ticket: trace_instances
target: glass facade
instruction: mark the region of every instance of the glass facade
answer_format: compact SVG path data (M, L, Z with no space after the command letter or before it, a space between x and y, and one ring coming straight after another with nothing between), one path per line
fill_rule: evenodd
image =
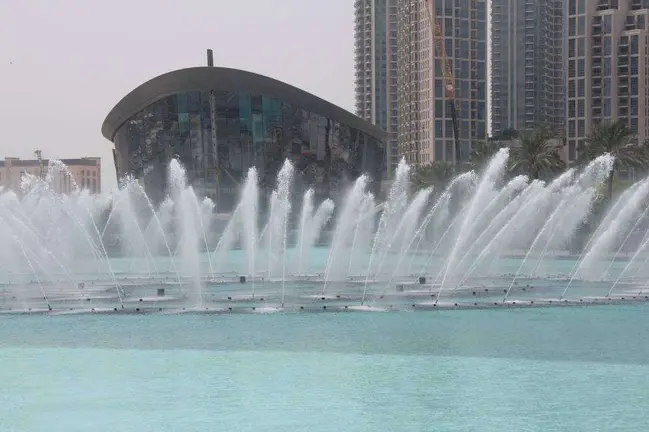
M296 192L312 186L320 198L335 196L363 172L369 174L377 193L385 168L385 146L381 140L342 123L268 96L243 92L215 91L195 91L168 96L146 107L119 128L114 137L118 175L130 174L142 180L147 193L155 201L163 200L166 188L167 165L176 156L186 168L189 182L199 195L210 197L217 203L219 211L229 211L236 204L240 186L249 168L257 166L261 190L267 193L273 189L277 173L286 158L292 161L296 169Z

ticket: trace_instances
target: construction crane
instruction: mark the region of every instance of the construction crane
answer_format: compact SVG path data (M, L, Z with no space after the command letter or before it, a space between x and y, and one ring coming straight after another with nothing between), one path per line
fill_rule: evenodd
M443 34L436 15L435 8L433 4L433 0L425 0L427 10L430 23L431 34L434 41L437 55L441 61L441 68L443 75L445 93L452 121L455 147L455 161L456 165L460 163L460 149L459 132L457 116L457 111L455 97L455 83L453 73L449 63L447 53L445 47Z

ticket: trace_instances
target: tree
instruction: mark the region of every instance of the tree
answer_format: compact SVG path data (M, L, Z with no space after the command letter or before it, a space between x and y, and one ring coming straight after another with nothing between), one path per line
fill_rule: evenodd
M501 147L506 147L505 143L498 141L479 141L473 145L470 155L470 161L474 166L479 167L483 166L486 163L496 154Z
M499 138L501 140L512 140L518 138L519 138L520 135L518 131L510 128L508 129L503 130Z
M450 162L436 161L415 168L411 175L411 182L418 188L423 188L433 186L436 188L442 188L454 177L455 173L454 165Z
M621 169L630 168L646 169L649 165L649 143L642 143L638 144L635 134L628 128L625 122L621 120L611 122L602 122L595 126L587 138L585 146L579 148L579 158L581 163L586 163L603 154L608 153L612 155L615 159L612 169L607 180L607 195L609 200L613 197L613 184L616 173Z
M557 137L547 128L542 127L530 132L520 134L519 138L512 142L510 156L510 169L514 172L528 175L532 179L536 179L553 175L565 168L565 164L561 158L559 152L561 145L561 140Z

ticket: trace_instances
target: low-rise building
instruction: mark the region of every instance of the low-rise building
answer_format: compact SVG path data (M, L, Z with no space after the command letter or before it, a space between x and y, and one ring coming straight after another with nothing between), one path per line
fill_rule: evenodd
M52 180L52 185L55 190L60 193L68 193L74 190L75 183L79 189L87 189L92 193L101 193L101 159L98 157L85 157L77 159L63 159L59 160L67 167L67 173L63 172L55 176ZM11 189L15 191L19 191L23 176L27 174L42 177L46 177L48 170L50 161L46 159L38 159L24 160L17 158L5 157L5 159L0 161L0 186L6 189Z

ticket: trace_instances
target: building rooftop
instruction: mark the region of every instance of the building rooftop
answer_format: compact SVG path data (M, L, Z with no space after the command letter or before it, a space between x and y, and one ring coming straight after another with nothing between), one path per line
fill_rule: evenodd
M96 166L100 164L100 157L83 157L85 158L65 159L58 159L63 163L68 166ZM0 167L6 167L5 161L10 160L12 166L19 167L31 167L40 165L38 159L27 159L23 160L18 158L5 158L5 160L0 160ZM42 162L45 165L49 165L49 159L43 159Z
M195 67L172 71L149 80L126 95L108 114L102 126L102 135L112 141L119 127L130 118L147 106L170 95L193 91L225 90L258 93L277 98L292 105L332 119L348 125L382 141L387 140L387 133L379 127L321 98L293 86L263 75L237 69L209 67Z

